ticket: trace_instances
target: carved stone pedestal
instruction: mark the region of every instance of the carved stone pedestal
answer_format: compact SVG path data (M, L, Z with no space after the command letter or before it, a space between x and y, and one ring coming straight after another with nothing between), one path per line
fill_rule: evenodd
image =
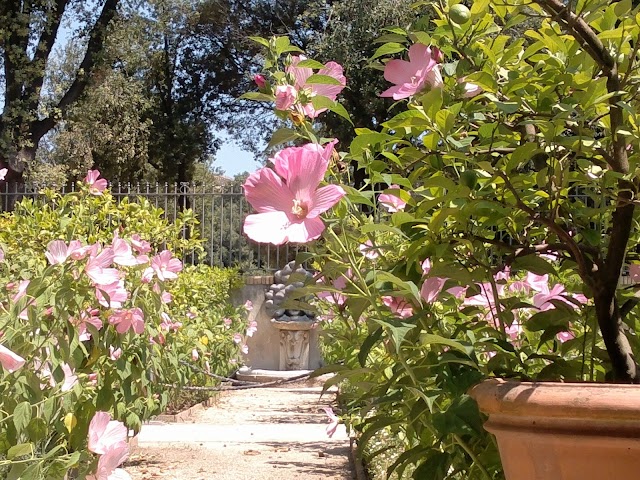
M311 321L280 321L272 319L272 325L279 330L280 352L280 359L279 368L281 371L300 370L307 370L309 367L309 350L310 346L309 341L310 331L316 324Z

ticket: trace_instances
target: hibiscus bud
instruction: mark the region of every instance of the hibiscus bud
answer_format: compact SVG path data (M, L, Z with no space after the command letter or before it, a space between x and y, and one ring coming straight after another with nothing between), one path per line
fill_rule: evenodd
M444 56L441 50L436 47L431 47L432 53L432 58L438 63L442 63L444 59Z
M255 74L253 78L254 81L260 90L264 89L266 85L266 81L263 75L259 74Z
M191 355L193 361L197 361L199 358L199 354L197 350L198 349L193 349Z

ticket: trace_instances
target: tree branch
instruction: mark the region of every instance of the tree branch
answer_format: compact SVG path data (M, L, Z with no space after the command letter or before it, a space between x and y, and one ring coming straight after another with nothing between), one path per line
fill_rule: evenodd
M32 62L31 68L34 72L38 72L33 80L29 84L25 85L26 96L30 99L28 109L31 111L37 111L41 90L44 80L46 66L46 62L53 48L61 22L62 16L66 8L68 0L57 0L55 4L46 15L48 23L44 28L38 41Z
M99 55L103 49L107 31L107 27L115 16L120 0L106 0L101 13L91 31L86 53L78 69L78 72L74 81L65 94L58 103L57 108L64 114L68 109L83 93L89 82L91 73L98 60ZM38 141L41 137L56 125L57 120L50 116L34 123L33 133L34 141Z
M600 329L617 377L626 381L639 382L638 369L633 353L623 330L622 316L616 300L616 289L624 261L632 227L635 207L633 201L637 190L634 184L621 178L618 182L618 191L616 207L612 214L611 227L606 257L603 263L603 272L580 271L582 279L593 284L595 305ZM619 105L622 86L617 67L617 63L591 27L582 18L571 11L559 0L535 0L538 4L555 18L576 40L598 65L607 79L606 85L608 93L613 94L609 99L609 119L612 145L611 154L605 158L612 170L625 175L629 173L629 165L624 136L618 133L625 124L622 109Z
M503 179L508 190L514 195L517 207L527 213L532 220L537 223L545 226L559 238L564 244L565 248L576 262L582 278L591 286L592 278L590 274L594 265L591 261L588 262L581 248L566 230L553 221L543 216L524 203L516 190L505 173L497 170L496 174Z

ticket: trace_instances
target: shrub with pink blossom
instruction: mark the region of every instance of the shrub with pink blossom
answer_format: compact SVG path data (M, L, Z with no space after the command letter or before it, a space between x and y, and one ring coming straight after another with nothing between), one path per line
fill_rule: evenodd
M201 286L200 291L217 292L218 297L198 298L198 289L187 291L184 285L194 286L194 267L184 267L181 260L183 252L197 252L201 245L195 228L190 239L182 239L181 230L194 226L192 212L185 211L173 225L162 218L162 212L143 202L115 202L98 173L91 171L77 192L62 195L46 191L44 201L24 200L16 205L15 212L1 217L0 306L0 410L4 413L0 422L0 455L7 460L0 463L0 478L38 479L87 478L103 480L129 477L120 467L127 454L127 431L138 432L144 420L161 413L176 393L176 389L190 381L195 369L203 370L205 364L217 372L230 374L241 351L232 341L233 332L247 329L239 319L245 309L229 305L229 290L239 285L237 271L224 271ZM196 359L191 351L209 341L215 346ZM209 267L201 266L198 279L205 279ZM235 323L226 330L223 318L233 318ZM215 345L226 342L228 349Z
M413 470L413 478L455 479L504 477L495 443L482 426L483 417L468 390L487 377L513 377L528 380L640 382L639 287L636 273L640 238L637 209L640 107L636 93L640 75L640 28L636 21L640 6L625 3L573 4L556 0L472 2L468 20L460 24L451 19L456 2L432 3L432 17L419 19L414 25L387 30L367 67L382 71L390 86L379 95L389 98L389 118L374 118L375 129L356 125L350 143L337 142L324 181L342 188L346 194L321 214L323 228L308 232L309 250L299 256L319 272L307 291L317 293L326 358L335 364L319 372L335 371L332 383L343 381L343 421L356 431L363 446L375 435L384 431L401 451L386 473ZM323 103L331 110L315 117L300 114L297 95L285 114L277 114L289 124L275 133L270 146L326 145L318 130L324 115L345 114L330 97ZM256 100L275 101L270 85L296 85L289 77L302 52L281 48L288 40L257 40L267 48L262 93L247 96ZM293 195L271 209L291 215L300 211ZM259 240L280 243L287 240L281 230L263 232ZM522 36L513 36L514 28L526 20L538 22ZM367 173L362 189L353 188L355 170ZM303 66L319 70L329 66L305 58ZM624 278L625 264L631 264L629 279ZM272 197L286 198L276 187Z

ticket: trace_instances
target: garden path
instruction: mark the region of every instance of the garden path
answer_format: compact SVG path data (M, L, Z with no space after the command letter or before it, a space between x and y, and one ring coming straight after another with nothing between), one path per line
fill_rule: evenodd
M328 438L326 431L328 420L322 408L335 402L335 392L330 392L321 397L321 383L298 382L279 387L227 391L222 393L214 406L196 412L187 423L173 423L153 422L143 427L137 439L138 446L133 448L128 463L124 466L134 480L349 480L356 478L349 460L349 440L344 426L340 425L332 438Z

